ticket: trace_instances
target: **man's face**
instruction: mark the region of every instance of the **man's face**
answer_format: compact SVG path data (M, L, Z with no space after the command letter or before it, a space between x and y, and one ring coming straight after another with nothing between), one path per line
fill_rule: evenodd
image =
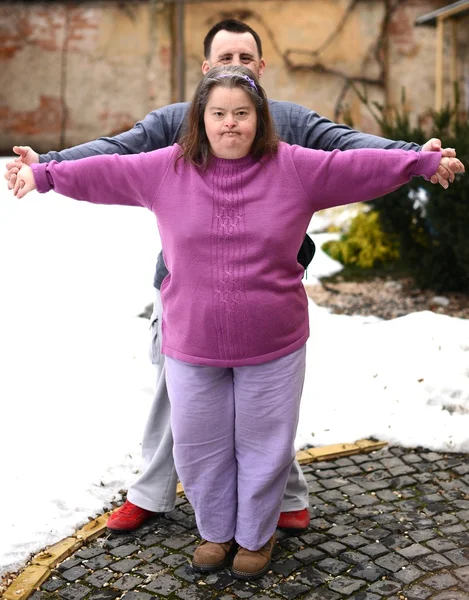
M249 32L241 33L235 33L222 30L217 33L214 38L212 43L210 57L202 63L202 73L205 74L212 68L216 66L232 65L239 66L244 66L253 72L256 77L260 77L265 69L265 61L259 55L256 43L254 37Z

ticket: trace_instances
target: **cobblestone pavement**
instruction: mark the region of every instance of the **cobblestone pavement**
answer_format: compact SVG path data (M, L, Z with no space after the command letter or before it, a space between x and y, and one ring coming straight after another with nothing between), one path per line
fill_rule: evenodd
M279 531L271 571L257 582L247 583L234 580L227 571L201 577L193 573L188 562L194 551L198 539L192 507L181 497L175 510L165 516L157 517L132 534L108 534L83 547L56 568L49 579L31 596L31 600L153 600L157 598L172 600L246 599L257 600L277 599L340 600L469 600L469 456L389 447L376 452L307 465L303 468L310 487L311 524L307 531L297 538Z

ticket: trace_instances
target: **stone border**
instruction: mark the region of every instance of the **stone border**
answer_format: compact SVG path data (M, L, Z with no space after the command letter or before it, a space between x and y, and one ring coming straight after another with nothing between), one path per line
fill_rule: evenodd
M70 536L43 550L32 558L30 564L20 572L2 595L2 600L25 600L48 579L56 565L70 556L82 546L102 535L106 529L107 520L113 511L109 511L89 522ZM308 464L313 462L326 461L357 454L371 452L382 448L388 444L385 442L363 439L352 443L337 444L297 451L296 458L300 464ZM179 495L184 494L182 486L179 482L177 489Z

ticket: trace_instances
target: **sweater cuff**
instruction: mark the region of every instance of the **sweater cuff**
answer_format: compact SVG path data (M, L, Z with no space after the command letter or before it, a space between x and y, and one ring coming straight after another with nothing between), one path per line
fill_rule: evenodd
M414 172L414 176L422 176L425 180L429 181L436 172L438 168L442 155L441 151L422 151L418 153L418 161L415 167Z
M46 170L49 163L33 163L31 166L35 180L36 188L39 193L45 193L51 190L52 186L49 181Z

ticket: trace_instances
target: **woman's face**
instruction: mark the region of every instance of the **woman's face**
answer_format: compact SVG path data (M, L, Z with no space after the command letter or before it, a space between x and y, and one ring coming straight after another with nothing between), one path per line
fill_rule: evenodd
M241 158L249 154L256 134L257 126L257 116L255 106L245 91L240 88L229 88L217 86L211 90L204 114L204 120L205 128L212 152L216 157L226 159L236 159Z

